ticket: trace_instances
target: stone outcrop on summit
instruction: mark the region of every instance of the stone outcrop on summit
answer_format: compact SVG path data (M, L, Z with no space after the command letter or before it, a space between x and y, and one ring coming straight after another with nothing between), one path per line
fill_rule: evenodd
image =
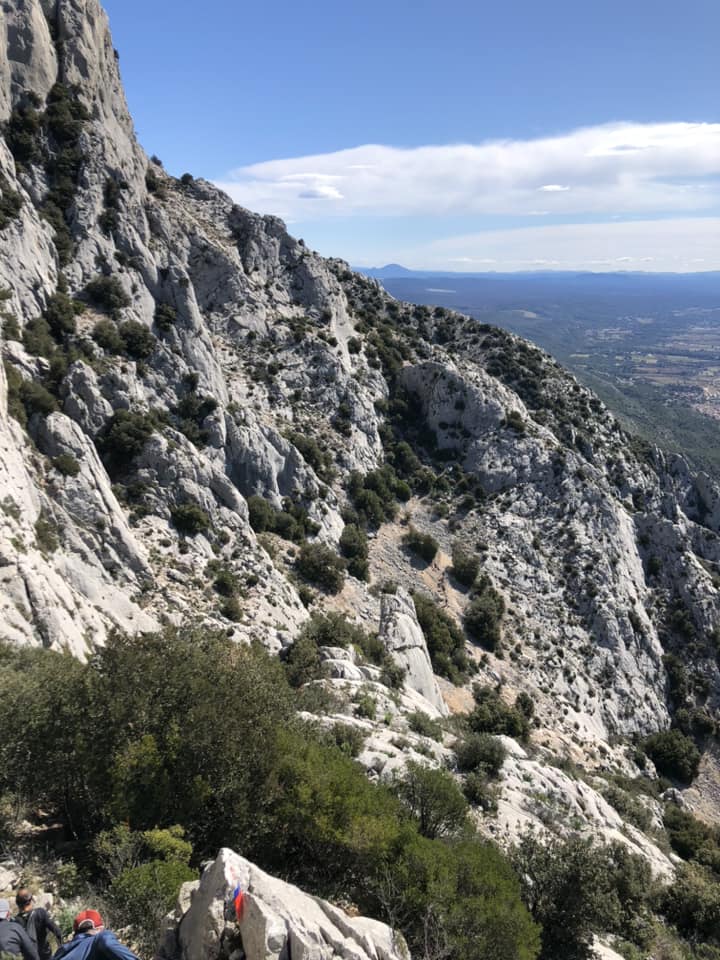
M87 654L113 630L145 631L192 622L286 654L313 614L340 613L381 640L375 663L350 648L324 644L319 684L337 693L337 715L368 734L360 759L374 777L391 772L409 755L441 764L447 748L414 727L472 706L471 683L496 687L509 703L522 691L533 704L531 737L538 750L580 760L601 777L611 768L638 774L627 739L668 727L671 709L717 711L720 548L720 491L712 479L628 436L601 403L545 354L517 338L449 311L400 303L339 260L324 259L288 234L281 220L248 212L202 178L173 178L137 144L105 16L97 0L3 0L0 26L0 349L0 639ZM506 761L507 797L499 805L499 833L537 821L522 756ZM595 795L549 775L543 780L590 829L616 836L619 827ZM417 616L412 594L431 601L436 632ZM668 658L680 655L687 683L675 690ZM455 566L459 547L478 568L469 582ZM655 847L648 854L659 874L670 867ZM411 528L425 540L418 554L405 536Z

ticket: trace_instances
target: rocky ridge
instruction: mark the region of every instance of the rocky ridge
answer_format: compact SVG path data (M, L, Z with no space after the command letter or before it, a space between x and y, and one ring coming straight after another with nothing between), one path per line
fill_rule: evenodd
M0 603L5 641L61 648L83 658L114 629L133 631L192 621L286 652L313 610L339 611L373 632L405 677L398 691L384 684L381 670L349 650L321 649L337 713L368 736L360 760L378 777L415 755L442 763L449 747L409 728L408 715L419 712L435 718L470 707L469 689L435 677L409 591L418 590L461 624L473 597L451 572L455 544L474 554L505 608L500 646L486 650L466 640L479 683L498 685L508 703L522 690L534 699L534 761L512 752L505 763L494 833L511 836L527 822L548 825L537 791L571 809L577 825L641 848L661 874L671 868L665 853L618 820L595 785L559 775L549 760L562 754L598 776L639 773L626 739L667 727L678 706L713 716L718 706L717 653L720 492L710 477L692 474L683 460L633 442L599 402L546 355L516 338L443 310L398 303L341 261L323 259L288 234L281 220L245 211L205 180L169 177L135 140L104 12L96 0L5 0L0 30L0 285L3 367L0 373ZM369 526L369 583L349 574L336 594L309 590L296 573L301 540L253 524L250 508L259 497L312 541L337 551L346 528L357 525L359 497L351 491L386 463L394 466L398 509ZM402 543L410 525L439 544L431 563L420 562ZM666 657L680 653L686 675L680 694L673 686ZM376 717L356 716L363 696L373 699Z

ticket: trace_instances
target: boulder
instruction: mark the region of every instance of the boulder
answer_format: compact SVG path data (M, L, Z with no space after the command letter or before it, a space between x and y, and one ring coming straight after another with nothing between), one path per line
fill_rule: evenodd
M403 937L381 922L362 917L350 917L338 908L262 871L248 860L226 848L220 851L216 860L207 865L199 882L184 885L163 953L178 960L221 960L225 958L245 956L246 960L330 960L335 957L350 960L410 960ZM234 906L234 892L238 886L243 892L243 904L238 923Z

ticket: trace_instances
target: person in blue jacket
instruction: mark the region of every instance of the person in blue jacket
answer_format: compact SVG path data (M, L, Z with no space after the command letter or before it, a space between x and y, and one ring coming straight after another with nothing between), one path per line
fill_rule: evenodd
M106 929L101 915L96 910L88 909L79 913L74 919L73 927L74 935L73 939L62 946L53 956L53 960L110 960L140 960L131 950L119 942L115 934Z

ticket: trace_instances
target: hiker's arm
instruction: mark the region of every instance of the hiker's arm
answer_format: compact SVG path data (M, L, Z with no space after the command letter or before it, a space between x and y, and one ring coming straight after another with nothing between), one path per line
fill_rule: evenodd
M59 946L63 944L63 935L60 928L56 922L46 910L44 910L44 921L47 930L51 932L57 941Z

